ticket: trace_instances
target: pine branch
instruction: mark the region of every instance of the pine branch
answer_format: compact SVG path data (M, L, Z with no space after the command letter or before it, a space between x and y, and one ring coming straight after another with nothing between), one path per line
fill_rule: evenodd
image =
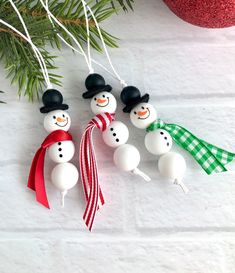
M18 83L19 88L18 92L19 96L23 95L28 97L31 102L38 97L44 86L44 79L38 62L30 45L10 29L0 24L0 61L4 62L5 68L7 73L7 77L10 78L12 83ZM20 0L13 1L19 10L27 26L33 42L39 49L46 62L48 70L50 71L50 79L53 84L60 85L60 76L52 72L57 68L53 65L56 57L46 50L46 45L50 44L56 48L61 49L61 42L56 33L60 33L69 44L74 45L69 36L58 26L54 29L51 24L44 9L41 5L40 1ZM82 46L86 45L87 38L85 17L83 7L81 0L53 0L49 1L49 9L57 19L66 26L71 33L75 36ZM89 5L94 13L99 23L105 20L117 12L120 7L126 10L132 7L133 0L100 0L96 2L91 1ZM25 33L17 15L7 0L0 0L0 18L6 21L23 33ZM97 29L90 14L88 14L89 18L90 34L91 46L95 49L101 52L100 39ZM109 34L103 29L101 29L106 44L111 47L117 47L117 38Z
M128 9L131 9L133 12L133 8L134 0L118 0L114 1L111 1L111 3L114 9L115 7L116 9L116 5L115 2L122 7L124 11L128 11Z

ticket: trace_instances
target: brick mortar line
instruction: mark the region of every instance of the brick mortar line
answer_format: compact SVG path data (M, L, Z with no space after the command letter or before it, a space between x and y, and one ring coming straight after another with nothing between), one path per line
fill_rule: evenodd
M235 233L229 236L226 234L221 234L218 238L218 234L211 235L205 234L202 236L195 236L195 234L186 235L184 234L181 235L177 234L171 236L167 235L161 235L157 237L155 236L150 237L146 237L126 236L127 237L119 236L97 236L93 235L93 237L85 236L78 238L78 234L74 235L62 234L56 234L53 236L49 235L45 236L45 234L34 234L32 237L32 234L24 234L24 236L18 234L18 233L13 236L9 236L9 237L5 236L5 238L0 238L0 242L17 241L23 241L27 240L34 241L32 240L49 241L53 241L76 242L80 243L84 242L93 244L94 243L110 243L108 242L117 243L133 243L140 242L138 243L145 242L151 243L160 242L170 242L168 243L177 242L211 242L224 243L224 242L228 243L233 242L231 243L235 244Z

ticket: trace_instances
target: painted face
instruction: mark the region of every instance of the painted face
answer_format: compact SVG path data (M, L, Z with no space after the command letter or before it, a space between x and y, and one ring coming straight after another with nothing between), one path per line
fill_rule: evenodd
M44 126L45 130L49 133L55 131L55 130L59 130L68 131L71 125L71 121L70 117L67 112L66 112L62 110L55 110L50 112L45 116L44 121Z
M116 111L117 103L115 97L109 92L100 92L92 98L91 103L91 108L92 112L96 115L96 114L105 113L103 112L113 113Z
M155 109L151 104L147 103L141 103L139 104L133 108L130 114L130 119L133 125L138 128L142 129L146 129L149 125L157 119L157 113Z

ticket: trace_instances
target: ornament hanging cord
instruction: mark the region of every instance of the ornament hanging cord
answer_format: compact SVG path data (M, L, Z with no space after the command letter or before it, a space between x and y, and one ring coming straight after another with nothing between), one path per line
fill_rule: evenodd
M79 48L81 51L75 48L71 45L58 33L57 34L58 37L68 46L73 50L78 53L84 56L86 62L89 70L89 74L94 73L94 68L93 70L92 62L99 66L113 77L120 81L122 87L128 86L125 82L119 75L115 69L105 44L103 36L96 18L93 12L88 5L84 0L81 0L83 6L86 24L87 36L87 50L88 54L87 56L85 52L78 41L77 40L72 33L69 32L66 27L63 26L51 12L48 5L48 0L46 0L46 4L41 0L40 1L44 8L47 12L49 19L51 22L53 26L55 26L53 20L70 36ZM97 28L98 33L100 37L104 51L109 63L111 68L113 71L113 73L110 71L103 65L98 62L92 58L91 57L90 37L89 22L88 17L87 10L87 8L90 13L94 21Z
M111 58L110 56L106 45L100 28L96 18L93 12L87 3L83 0L81 0L83 4L84 5L86 6L92 17L94 21L97 28L98 33L100 37L106 57L114 74L115 74L116 79L119 80L120 83L122 87L126 87L127 86L126 82L122 79L114 67L113 62L112 64ZM88 26L89 28L89 25Z
M88 54L87 60L89 59L88 63L91 64L88 66L89 72L89 73L93 73L94 71L92 64L93 63L100 67L105 71L111 75L112 77L116 79L116 75L111 72L103 65L94 59L90 57L89 53ZM86 55L84 51L85 50L81 51L74 47L70 44L58 33L57 34L57 35L62 41L65 44L69 47L74 51L83 56L87 56ZM55 25L52 19L55 16L50 12L48 4L48 0L46 0L46 4L47 10L45 7L45 5L41 2L43 6L46 10L47 11L48 17L52 25L55 27ZM89 23L87 19L86 22L88 29L87 33L89 30ZM90 48L90 44L89 40L90 40L90 36L89 34L89 38L88 42L89 48ZM73 37L73 40L76 40L76 38L70 33ZM88 48L88 53L89 51L91 49L89 49ZM86 12L86 10L83 11ZM80 49L80 46L79 47Z

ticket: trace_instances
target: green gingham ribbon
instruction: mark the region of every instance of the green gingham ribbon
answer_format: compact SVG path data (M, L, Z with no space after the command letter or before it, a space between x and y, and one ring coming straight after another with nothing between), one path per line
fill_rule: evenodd
M194 158L201 166L205 170L207 174L217 173L227 171L225 165L230 162L235 158L235 154L222 149L208 143L203 140L198 138L186 129L176 124L167 124L159 119L154 122L147 128L147 132L153 131L157 129L163 129L167 131L171 136L174 141L182 148L189 152Z

